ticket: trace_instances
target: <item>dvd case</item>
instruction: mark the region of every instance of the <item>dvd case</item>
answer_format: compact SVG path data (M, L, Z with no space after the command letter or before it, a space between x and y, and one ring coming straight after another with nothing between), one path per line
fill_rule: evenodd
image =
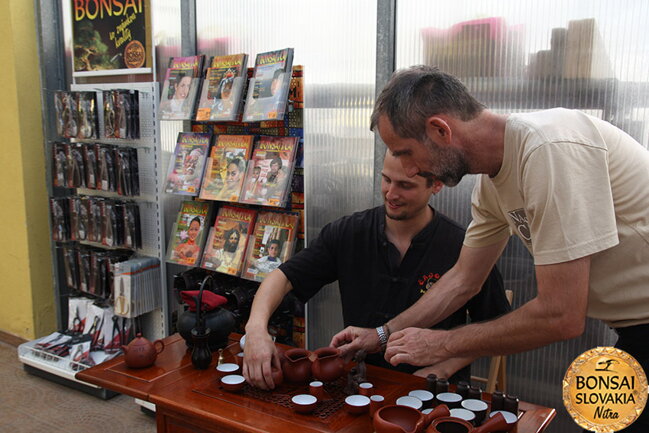
M199 263L203 246L207 232L206 226L209 222L210 202L183 201L181 205L169 242L166 259L170 262L188 266L194 266Z
M278 137L262 136L255 148L251 159L249 163L242 191L242 197L238 200L243 203L277 207L285 207L290 190L290 180L292 176L299 137Z
M250 81L243 117L243 122L256 122L264 120L283 120L286 109L292 68L293 54L293 48L291 48L257 54L253 75Z
M295 213L267 211L259 213L255 225L253 236L248 243L246 257L241 276L246 279L257 281L261 281L271 272L292 256L299 222L299 217Z
M240 194L252 148L254 136L250 135L219 135L212 149L204 175L200 193L200 199L227 201L234 202L239 200Z
M257 211L253 209L249 209L226 205L220 208L215 222L210 232L201 263L202 268L237 276L240 274L248 240L253 229Z
M202 86L198 107L195 120L200 121L237 121L240 111L242 99L246 84L247 62L247 54L234 54L236 55L215 56L207 70L205 79Z
M196 55L198 56L178 57L172 57L169 62L169 66L166 73L162 91L160 98L160 118L163 120L191 120L193 117L193 113L197 98L204 59L204 55Z
M199 194L201 179L211 137L210 133L196 133L180 132L178 136L174 154L172 153L165 184L165 191L168 193L195 196Z

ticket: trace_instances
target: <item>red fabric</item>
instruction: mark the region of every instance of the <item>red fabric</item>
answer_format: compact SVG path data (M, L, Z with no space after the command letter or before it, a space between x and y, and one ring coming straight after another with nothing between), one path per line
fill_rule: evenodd
M209 311L214 309L222 305L227 303L227 299L220 295L214 293L210 291L203 291L202 298L202 311ZM194 290L190 291L180 291L181 300L189 306L189 311L196 312L196 299L201 291L198 290Z

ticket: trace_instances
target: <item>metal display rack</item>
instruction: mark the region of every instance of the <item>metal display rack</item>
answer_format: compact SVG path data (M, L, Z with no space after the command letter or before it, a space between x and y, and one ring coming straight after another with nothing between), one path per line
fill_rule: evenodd
M137 82L133 83L71 84L70 91L96 92L98 121L99 125L98 139L86 140L71 139L72 142L112 144L118 146L128 146L137 149L139 175L140 195L132 197L123 197L116 193L82 188L76 188L76 194L116 198L126 198L130 201L137 203L140 211L140 228L142 236L142 247L134 250L136 255L154 257L160 261L161 307L142 316L141 322L143 334L152 339L163 338L167 333L167 310L166 268L164 258L165 241L164 236L164 220L160 183L162 177L160 173L162 152L159 142L159 126L156 120L156 115L158 96L158 82ZM71 355L60 357L40 350L35 346L47 337L21 344L18 349L19 358L28 372L81 390L102 398L109 398L117 394L77 380L74 374L89 366L71 360ZM133 140L104 138L103 105L103 94L104 90L138 90L139 99L140 138ZM101 351L96 354L96 363L109 358ZM96 246L107 250L106 246L81 240L80 244ZM64 303L65 294L59 289L57 302Z

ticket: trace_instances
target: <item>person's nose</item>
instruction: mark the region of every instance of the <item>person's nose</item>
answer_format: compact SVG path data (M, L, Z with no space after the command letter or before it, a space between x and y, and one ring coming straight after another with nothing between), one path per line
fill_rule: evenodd
M398 198L398 189L394 183L392 183L388 185L386 192L386 199L391 200Z

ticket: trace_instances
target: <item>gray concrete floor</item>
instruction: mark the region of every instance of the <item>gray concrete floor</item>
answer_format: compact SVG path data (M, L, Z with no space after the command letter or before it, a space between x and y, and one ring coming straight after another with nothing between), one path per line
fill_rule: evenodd
M18 358L17 348L0 341L0 432L25 433L45 432L50 433L88 433L97 432L124 433L128 432L147 433L156 431L155 418L142 412L131 396L119 395L108 400L103 400L85 393L24 372L23 365Z

